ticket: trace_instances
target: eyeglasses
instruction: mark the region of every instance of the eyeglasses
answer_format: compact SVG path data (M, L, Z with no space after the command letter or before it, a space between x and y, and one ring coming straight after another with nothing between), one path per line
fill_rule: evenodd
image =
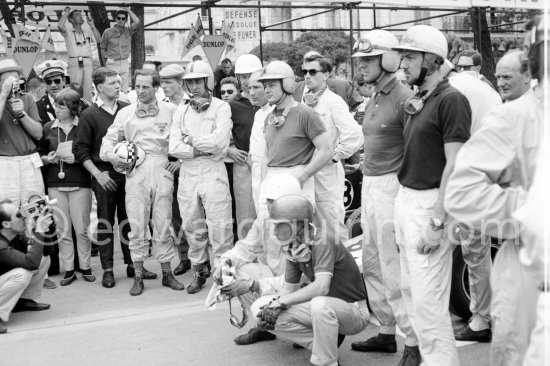
M460 70L468 71L473 67L476 65L457 65L457 69Z
M53 81L56 85L60 85L62 81L62 79L46 79L45 82L47 85L51 85Z
M117 20L124 20L125 22L126 18L124 17L117 17Z
M308 74L308 72L311 76L315 76L318 72L322 72L322 71L314 69L308 69L310 70L304 69L301 70L304 75L304 76Z
M242 313L242 320L239 320L232 312L232 308L231 303L232 297L230 297L229 300L230 320L231 325L232 325L237 328L240 329L247 323L248 319L248 314L245 307L243 305L241 301Z
M222 90L220 91L221 95L226 95L224 94L232 95L234 92L234 90L230 89L228 90Z

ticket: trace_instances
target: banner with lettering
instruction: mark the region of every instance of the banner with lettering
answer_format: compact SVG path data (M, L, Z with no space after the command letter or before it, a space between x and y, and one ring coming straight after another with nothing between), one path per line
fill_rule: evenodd
M202 41L202 47L211 65L213 70L216 70L219 61L224 51L226 43L224 37L221 35L205 35Z
M200 14L197 16L197 20L194 26L196 32L199 37L201 37L205 35L206 34L205 31Z
M222 21L221 32L226 44L226 53L230 52L235 46L235 37L233 29L233 22L230 27L226 25L225 21Z
M17 39L15 45L13 49L13 58L17 61L18 65L22 67L25 77L29 76L33 68L36 59L39 53L42 48L41 45L35 42L32 42L26 39Z
M191 27L189 31L186 39L183 45L183 48L181 58L182 58L194 48L197 46L201 45L201 40L196 31L194 27Z

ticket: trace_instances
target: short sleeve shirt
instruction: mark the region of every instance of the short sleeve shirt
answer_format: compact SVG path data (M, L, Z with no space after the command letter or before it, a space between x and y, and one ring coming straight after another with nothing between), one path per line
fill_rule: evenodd
M101 47L105 52L107 59L119 60L128 58L131 50L131 39L132 35L137 29L139 23L133 23L128 27L124 27L122 28L115 26L104 31L101 41Z
M397 80L394 75L390 74L383 78L376 88L376 93L369 101L366 107L362 126L364 137L364 151L363 174L369 176L375 176L398 172L401 165L404 147L403 130L406 119L406 115L401 106L402 102L415 93Z
M312 252L311 258L309 262L293 262L287 258L285 272L285 282L293 284L298 284L303 273L311 282L315 281L315 276L321 274L327 274L332 275L328 296L335 297L350 303L367 299L367 294L363 279L358 267L353 257L342 244L324 243L318 241L311 246Z
M465 143L470 136L471 120L471 110L468 101L464 95L450 85L448 79L444 79L436 87L432 93L426 100L420 112L407 119L404 130L405 145L403 162L398 177L400 184L408 188L419 190L426 190L440 187L441 179L446 163L444 148L444 143Z
M10 157L17 156L23 156L31 154L37 151L37 147L35 142L23 126L21 122L14 123L15 116L8 106L10 102L7 102L0 121L0 156L6 156ZM30 95L24 95L22 98L25 111L29 117L36 121L40 122L40 119L35 101Z
M309 163L315 150L312 140L319 135L326 132L324 125L314 110L301 104L299 104L290 110L283 125L278 128L268 123L269 115L266 120L265 136L268 154L268 159L267 163L268 167L290 167L300 165L305 165Z
M61 32L66 42L67 55L70 57L92 57L92 42L95 42L95 38L93 33L90 29L82 28L82 32L78 32L69 24L67 24L65 32Z

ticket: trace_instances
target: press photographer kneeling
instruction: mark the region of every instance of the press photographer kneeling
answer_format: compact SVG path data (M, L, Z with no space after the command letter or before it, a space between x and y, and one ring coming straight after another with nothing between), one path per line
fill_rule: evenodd
M43 257L44 236L49 231L53 221L50 206L43 206L37 215L31 218L31 238L26 237L27 227L27 218L11 200L0 201L0 334L7 332L6 324L12 311L39 311L49 309L51 305L38 303L34 300L40 297L44 281L49 265L50 257Z

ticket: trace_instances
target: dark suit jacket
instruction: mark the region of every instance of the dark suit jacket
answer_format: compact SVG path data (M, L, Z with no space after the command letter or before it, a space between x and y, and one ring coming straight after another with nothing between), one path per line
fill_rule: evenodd
M56 116L54 109L46 93L40 100L36 102L38 111L41 121L42 125L44 125L48 122L55 120ZM81 112L90 105L81 98L80 102L81 106Z
M347 104L351 112L360 104L363 102L363 99L357 92L349 81L342 79L332 77L327 80L327 85L329 90L342 97L342 98ZM300 102L304 91L305 85L305 81L299 82L296 90L293 96L296 101Z

